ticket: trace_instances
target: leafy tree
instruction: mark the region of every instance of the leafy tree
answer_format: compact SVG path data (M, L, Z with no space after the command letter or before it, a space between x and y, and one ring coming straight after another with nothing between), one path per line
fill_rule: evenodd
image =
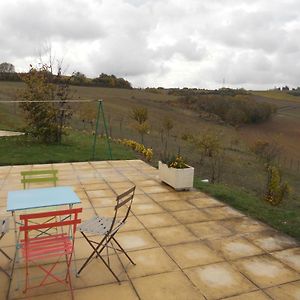
M55 85L51 83L52 75L49 71L49 67L45 65L39 69L31 68L29 72L23 75L22 78L26 86L23 92L19 96L20 100L24 100L27 102L22 102L20 105L24 112L27 120L27 132L39 140L46 143L61 143L62 134L66 134L65 127L72 114L69 106L66 101L68 97L69 91L67 85ZM60 100L58 101L52 101L54 100Z
M282 183L282 174L277 162L281 152L281 147L279 147L277 143L265 141L257 140L252 147L252 151L257 155L264 164L266 176L265 192L263 198L268 202L273 205L278 205L289 193L289 186L287 182Z
M211 131L207 131L200 136L196 137L192 135L185 135L185 139L195 146L196 150L200 153L200 165L204 166L204 164L208 165L209 170L210 174L210 182L213 183L219 181L221 175L224 158L224 150L220 142L220 139L216 133Z
M133 125L133 128L140 134L141 138L141 143L144 144L144 136L149 133L150 126L149 125L147 121L148 119L148 112L147 108L139 107L135 107L137 108L133 108L131 113L130 116L135 122Z
M163 147L162 153L162 157L168 157L169 155L168 151L168 147L170 135L170 133L174 127L174 123L173 122L169 117L165 116L162 122L160 133L161 135L161 139Z
M102 73L96 78L92 79L92 83L97 86L105 87L118 88L125 88L130 89L132 88L131 83L122 78L118 78L114 75L108 75L104 73Z
M71 82L79 85L82 84L84 84L86 82L86 78L85 74L82 73L77 71L78 72L74 72L72 75Z
M15 73L15 68L13 64L5 62L4 62L0 64L0 73Z

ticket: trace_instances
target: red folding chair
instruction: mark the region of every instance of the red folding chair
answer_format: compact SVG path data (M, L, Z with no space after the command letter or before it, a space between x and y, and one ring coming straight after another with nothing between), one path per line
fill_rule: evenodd
M26 275L25 278L25 285L24 294L29 289L35 288L50 284L57 282L68 285L73 299L73 293L70 270L74 248L75 234L77 225L81 223L81 221L78 217L78 213L82 212L82 208L77 208L71 209L50 212L32 213L34 214L21 215L20 218L24 225L20 227L20 231L24 233L24 238L20 242L20 247L25 264ZM31 263L39 267L45 275L38 284L34 285L29 284L29 264ZM32 231L37 231L50 228L58 228L61 233L57 233L49 236L41 237L32 237ZM59 276L54 273L55 268L62 259L64 257L67 265L67 270L65 275ZM32 221L37 222L39 218L42 223L43 219L51 217L59 217L60 221L53 220L53 222L30 225ZM55 259L53 263L44 267L43 265L48 258ZM44 261L42 263L38 261Z

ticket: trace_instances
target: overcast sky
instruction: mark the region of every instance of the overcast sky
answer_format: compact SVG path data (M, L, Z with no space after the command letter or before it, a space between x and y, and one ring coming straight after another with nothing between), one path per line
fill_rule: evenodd
M14 64L17 71L27 71L30 64L37 64L39 54L47 45L51 45L56 58L63 59L67 72L80 71L90 77L96 77L102 72L127 78L136 87L144 87L148 86L217 88L222 86L241 87L256 89L270 88L281 85L300 86L300 0L116 0L0 0L0 62L6 61Z

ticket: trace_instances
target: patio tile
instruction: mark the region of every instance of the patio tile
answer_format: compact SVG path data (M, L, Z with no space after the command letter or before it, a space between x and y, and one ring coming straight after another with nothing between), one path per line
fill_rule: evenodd
M142 194L138 194L140 195L135 195L134 198L133 203L136 204L152 203L153 203L153 201L149 196Z
M228 237L230 238L225 238L209 241L209 244L226 258L230 260L233 260L244 257L252 256L265 253L265 252L248 241L244 238L240 237Z
M136 185L140 187L155 186L159 185L160 184L156 181L152 179L146 179L148 180L136 181L135 180Z
M208 221L209 220L209 216L203 211L198 209L189 209L191 210L187 210L172 212L172 215L179 221L184 224L196 223L197 222L204 221Z
M123 189L122 188L126 190L127 189L131 188L133 186L132 182L128 181L124 180L126 181L116 182L109 182L109 186L110 184L111 188L116 189L121 189L119 188Z
M149 229L152 234L157 241L163 246L181 243L185 242L194 241L197 239L185 226L181 225L176 225L178 226L174 226L166 227Z
M9 299L17 299L21 298L30 299L35 296L46 295L52 293L62 292L68 290L67 286L58 282L48 285L44 285L38 288L28 289L26 293L23 293L25 286L25 268L19 268L14 270L13 279L11 285L10 291L10 295ZM29 284L32 286L39 285L42 279L44 278L45 274L42 270L35 266L31 266L29 269ZM62 279L66 273L66 263L60 263L56 265L54 273ZM43 265L44 268L49 269L52 265ZM72 277L72 284L76 280ZM45 282L49 282L49 280Z
M93 250L88 243L82 236L79 232L75 241L75 254L76 260L80 260L89 257ZM96 236L94 240L98 240Z
M138 298L133 288L129 282L122 282L122 284L120 285L116 283L114 284L107 284L99 286L89 288L85 289L80 289L75 291L75 296L76 300L99 300L101 297L101 300L111 300L115 299L130 300L138 300Z
M199 208L213 207L218 206L222 206L226 205L221 202L209 197L200 197L202 198L197 198L188 200L189 202Z
M82 184L82 187L87 191L92 191L106 189L110 189L109 185L106 183L102 182L98 182L96 183L91 183L87 184L89 183Z
M96 184L105 183L103 179L99 177L100 176L95 173L93 174L95 175L91 174L92 175L88 177L86 176L80 176L78 179L79 181L82 185L83 186L87 184Z
M255 291L253 292L242 294L235 296L227 298L225 299L228 300L241 300L239 299L248 300L270 300L271 298L261 291Z
M12 230L9 230L1 240L1 247L15 246L15 242L16 243L14 230L10 229ZM13 224L10 225L13 226ZM11 222L12 224L12 219ZM1 253L0 255L2 255Z
M158 205L153 202L153 203L135 204L133 205L132 210L135 215L141 215L157 213L164 212L164 210Z
M156 242L150 234L145 230L139 230L141 231L122 232L118 233L116 237L118 241L124 249L129 251L141 249L153 248L158 246L157 242Z
M126 180L126 179L127 178L120 175L116 175L114 176L102 176L106 182L111 182L109 183L118 182L122 182ZM124 188L123 189L124 191Z
M179 270L174 272L143 277L141 278L133 279L133 284L135 287L140 298L144 300L177 300L181 299L192 300L204 300L204 298L200 292L200 291L195 288L183 274Z
M100 259L96 259L94 258L82 271L79 276L80 277L73 276L72 283L74 288L83 288L93 286L110 283L114 283L117 281L109 270ZM128 278L119 259L115 255L111 255L110 258L111 269L115 272L121 281L125 281L129 279ZM85 260L76 261L78 270L83 264Z
M145 228L144 227L140 222L135 216L129 216L127 219L126 223L122 228L121 226L120 232L131 231L137 230L141 230Z
M92 198L107 197L116 197L116 195L112 190L108 189L106 190L101 190L87 191L87 194L89 198L94 199Z
M164 193L159 193L151 194L150 197L157 202L160 202L174 200L180 200L180 196L175 192L168 192Z
M97 169L100 168L98 169L107 168L111 168L111 165L106 161L92 161L94 162L90 162L93 167Z
M281 251L271 253L271 255L275 257L279 260L290 266L290 267L299 272L300 272L300 248L291 248L293 249L289 249Z
M5 257L1 252L0 254L0 266L6 270L10 270L12 267L12 262ZM2 243L0 248L6 252L13 260L14 257L16 248L15 246L3 247Z
M191 280L200 290L207 299L217 299L248 292L257 289L250 281L233 268L230 264L226 262L220 263L197 267L189 269L185 269L184 271Z
M209 264L219 262L224 260L223 258L218 256L217 253L210 248L202 242L192 242L194 243L189 243L172 246L165 247L165 249L168 253L176 262L182 269L197 266Z
M137 265L133 265L129 263L127 258L122 254L122 260L124 265L128 264L126 268L127 269L127 273L130 278L135 278L140 277L162 273L169 272L179 269L177 266L165 252L162 248L154 248L150 249L142 250L130 252L130 256Z
M112 207L116 205L117 204L116 199L116 197L101 197L96 198L91 198L90 201L93 206L93 207L97 208L102 207Z
M81 214L80 215L80 219L81 217L82 221L87 220L95 216L96 216L95 210L92 208L86 208L84 209L83 209Z
M160 203L160 205L168 211L178 211L191 209L196 208L185 200L180 200L178 201L165 201Z
M159 185L155 186L145 186L140 188L146 193L159 193L168 192L172 189L171 188Z
M0 272L0 299L6 299L6 295L8 290L9 280L8 278L4 273Z
M246 235L247 239L251 240L252 242L263 249L267 251L272 251L281 250L294 247L297 247L298 245L297 241L285 235L279 233L273 230L266 230L268 231L264 231L256 233L251 233Z
M274 299L279 300L288 300L286 299L293 300L299 300L300 298L300 281L296 281L296 282L289 283L274 287L267 289L264 291L268 294Z
M243 274L249 278L256 284L261 288L264 288L293 281L300 279L300 275L283 264L270 256L266 255L262 255L243 259L239 260L234 263L239 269Z
M237 211L227 206L222 206L224 207L220 207L206 208L202 210L210 217L210 220L215 220L228 219L237 217L241 217L244 215Z
M148 228L152 228L170 226L179 224L177 220L172 216L168 213L160 213L158 214L142 215L138 216L138 218L143 225Z
M222 221L223 223L223 225L237 233L245 233L262 231L267 229L267 226L259 222L254 220L247 217L242 217L244 218L236 218Z
M216 221L210 221L208 222L203 222L190 224L186 225L198 238L203 239L214 239L231 235L232 234L230 230L225 228L220 222Z

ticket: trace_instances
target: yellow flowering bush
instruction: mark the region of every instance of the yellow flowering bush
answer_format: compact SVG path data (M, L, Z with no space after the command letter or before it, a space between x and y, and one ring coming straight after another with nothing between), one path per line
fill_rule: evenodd
M180 169L187 168L187 165L184 159L181 155L177 154L177 155L170 158L167 162L168 167L177 168L175 169Z
M277 205L282 201L284 197L288 195L290 191L289 187L287 183L282 183L282 180L280 172L277 168L273 166L269 166L267 169L268 173L268 179L267 190L264 197L266 201L273 205Z
M137 142L133 140L123 139L119 139L115 140L117 143L122 144L126 146L143 155L147 161L151 161L153 157L153 149L151 148L146 148L144 145Z

